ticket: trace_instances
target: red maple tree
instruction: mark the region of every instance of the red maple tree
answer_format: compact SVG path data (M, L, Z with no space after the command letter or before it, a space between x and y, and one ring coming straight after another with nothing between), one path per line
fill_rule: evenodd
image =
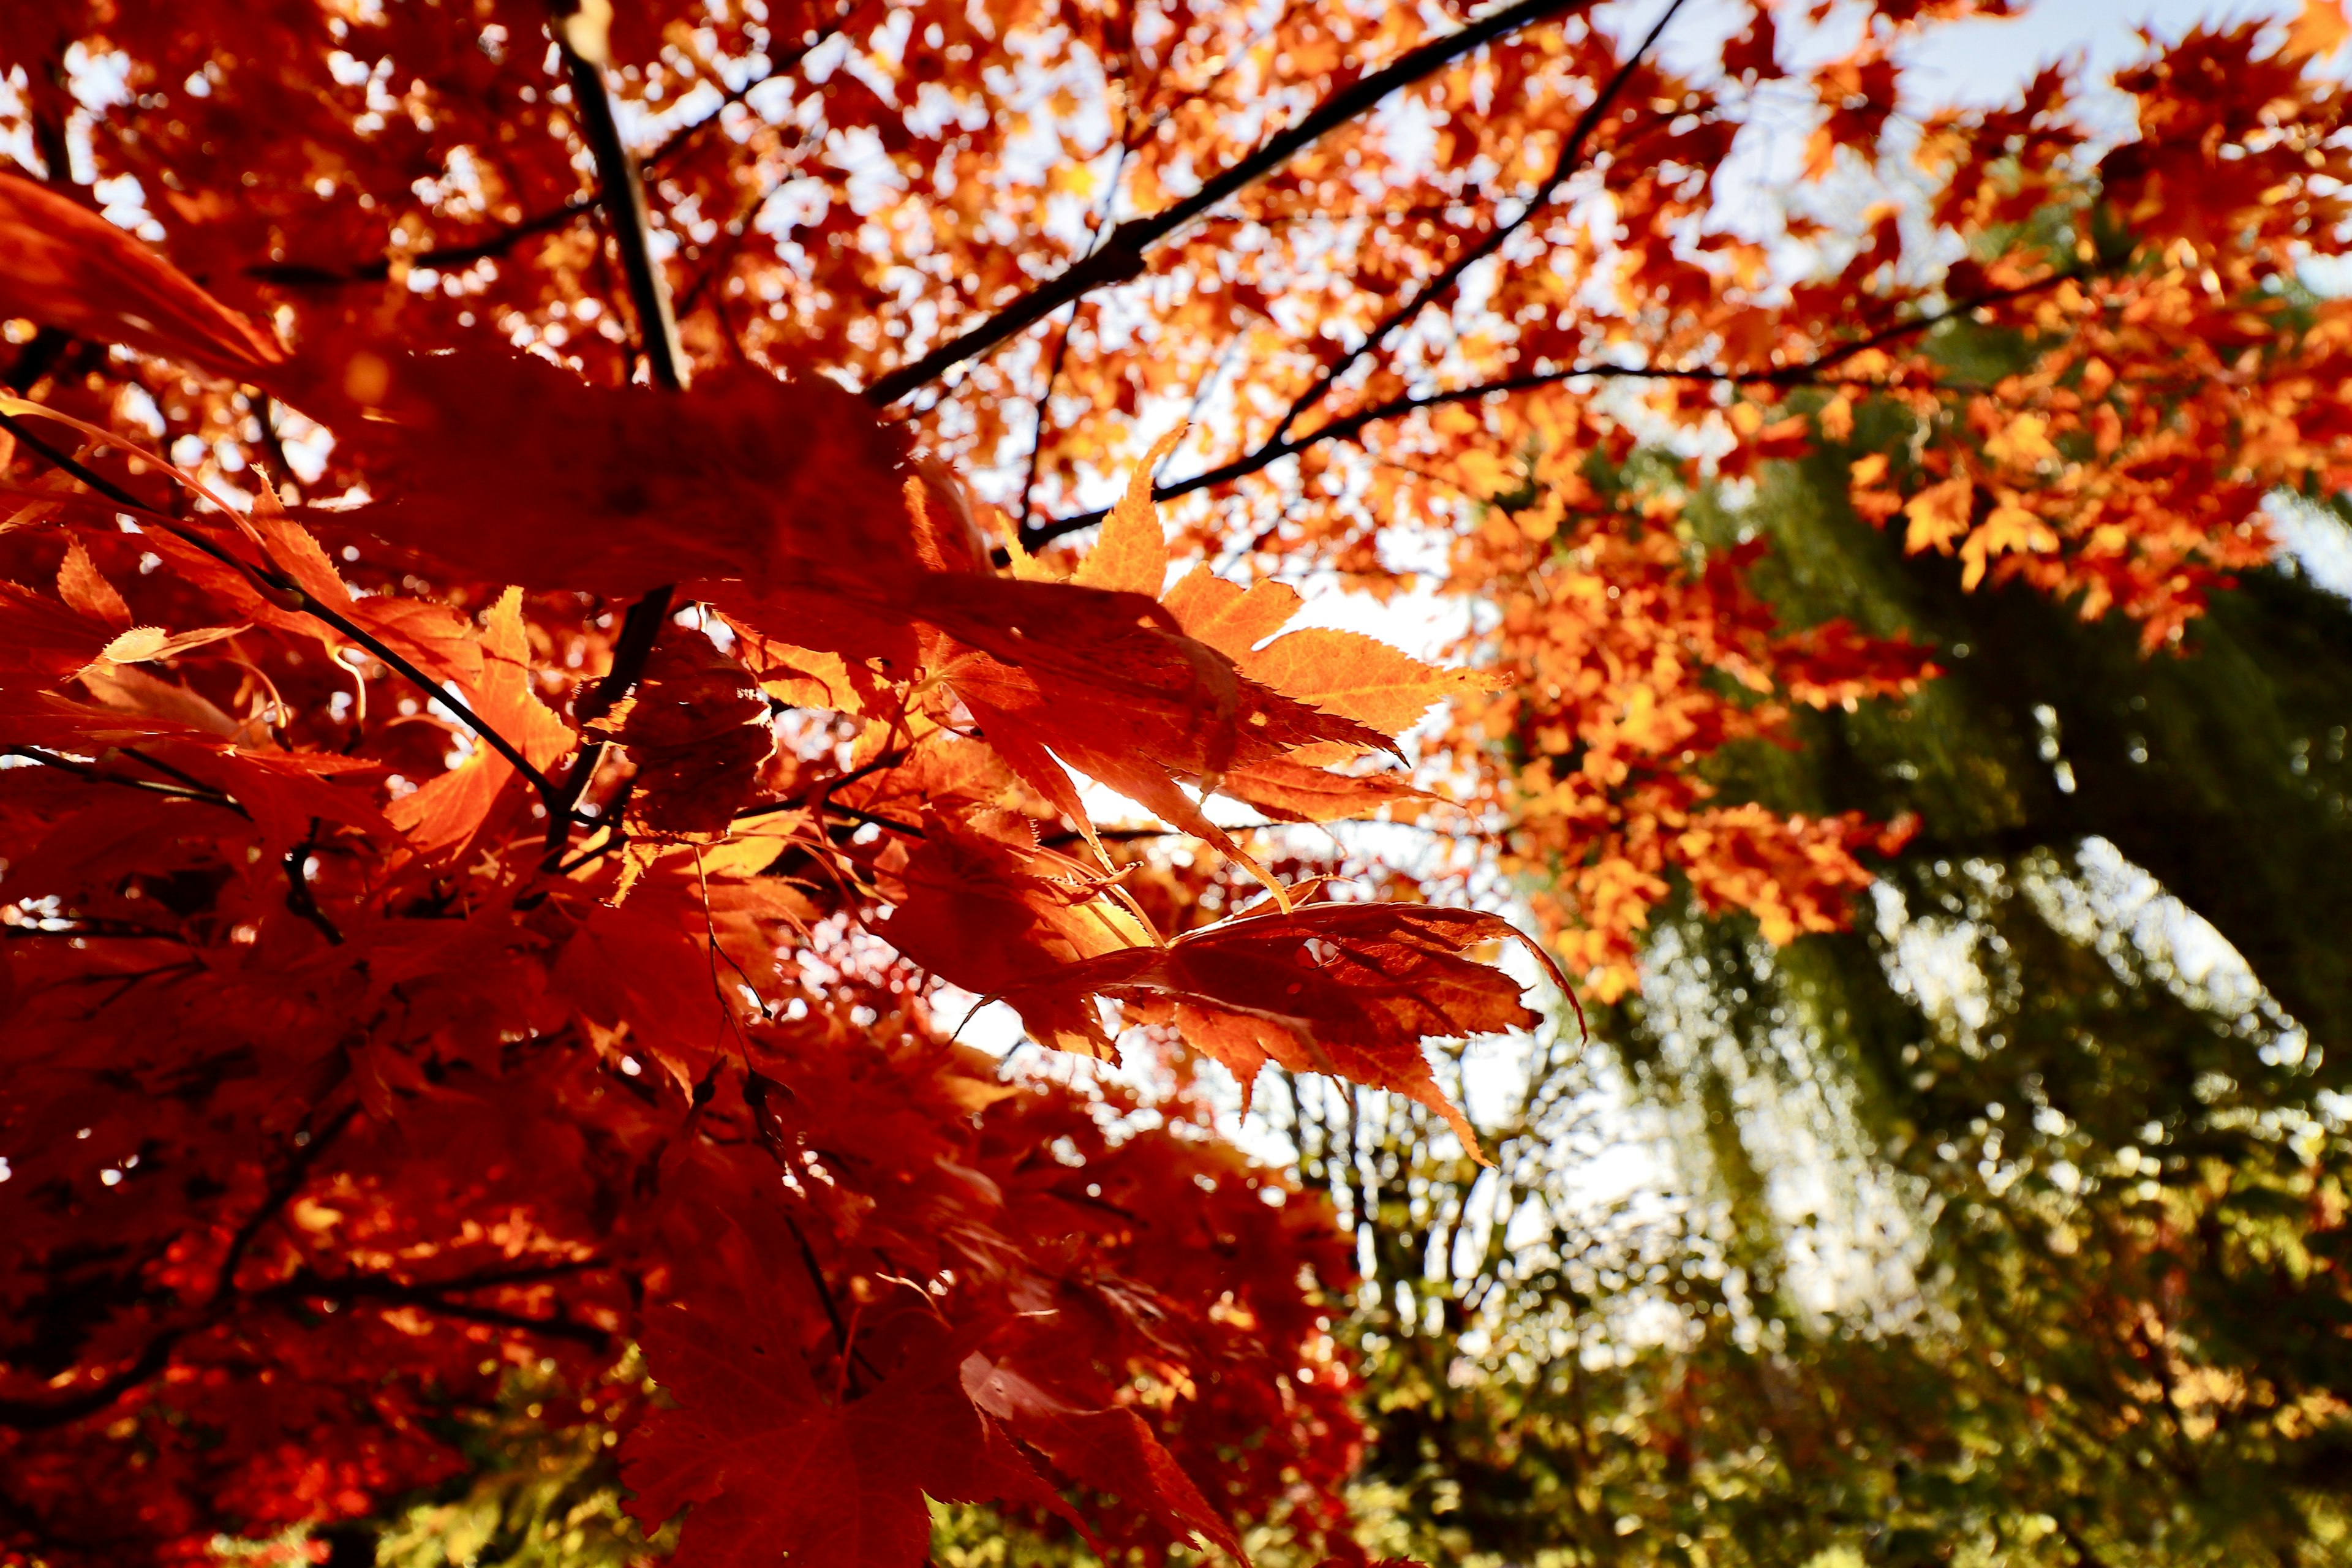
M1829 279L1774 291L1759 244L1692 235L1750 88L1779 76L1772 7L1755 6L1702 92L1558 2L1430 18L1384 6L1161 9L872 5L25 5L0 26L26 172L0 176L0 309L16 349L0 410L0 1552L50 1563L202 1560L214 1538L362 1517L460 1465L447 1424L535 1365L613 1430L639 1519L685 1518L684 1561L911 1565L926 1552L929 1499L991 1500L1150 1554L1279 1512L1337 1557L1356 1557L1339 1498L1360 1437L1324 1313L1350 1261L1320 1199L1215 1140L1205 1102L1009 1082L940 1009L940 984L1010 1004L1040 1044L1108 1056L1107 1013L1170 1062L1337 1074L1445 1110L1423 1044L1538 1022L1495 952L1517 931L1399 876L1365 896L1265 865L1203 805L1219 794L1280 823L1419 811L1427 798L1386 759L1434 703L1461 698L1450 747L1515 869L1536 871L1548 951L1613 996L1668 870L1780 939L1843 922L1875 825L1710 804L1705 758L1811 704L1908 690L1935 672L1925 649L1843 627L1776 628L1731 555L1695 567L1674 523L1697 458L1658 484L1629 479L1634 423L1589 397L1596 380L1653 384L1652 414L1729 440L1719 475L1850 435L1858 400L1906 407L1930 433L1907 466L1854 465L1856 506L1989 574L2125 607L2159 645L2268 540L2241 522L2252 497L2342 468L2336 405L2315 395L2346 318L2284 341L2253 293L2336 208L2336 106L2301 79L2326 28L2264 53L2252 28L2193 37L2143 82L2145 134L2101 171L2139 232L2008 245L1917 283L1891 216ZM1301 558L1392 588L1377 542L1398 515L1447 521L1456 586L1501 605L1493 674L1436 669L1352 632L1286 628L1300 595L1235 561L1171 570L1212 538L1154 503L1209 489L1233 496L1240 562ZM1928 123L1914 156L1943 180L1936 222L1987 232L2070 201L2060 87L2017 109ZM1821 111L1813 172L1876 144L1895 103L1895 40L1965 4L1877 0L1859 49L1800 80ZM1251 363L1238 453L1173 481L1132 427L1145 400L1206 391L1216 355ZM1024 116L1064 116L1067 72L1122 59L1104 153L1135 214L1113 224L1084 169L1037 177ZM1938 323L2009 312L2042 332L2031 372L1964 389L1922 344ZM1095 827L1080 778L1118 793L1196 842L1198 859L1149 858ZM1549 247L1480 298L1496 330L1426 338L1479 264ZM992 506L963 479L1024 427L1033 443L1018 498ZM2201 467L2183 420L2262 435L2239 468ZM1338 215L1362 226L1343 283L1301 221ZM1594 172L1621 221L1608 235L1552 197ZM1098 294L1162 281L1151 331L1122 327ZM1425 153L1370 112L1405 100L1445 130ZM1380 169L1434 205L1349 213ZM2246 112L2165 117L2218 74ZM1118 473L1122 501L1078 510L1079 479ZM2158 317L2206 347L2184 363L2147 334ZM770 221L795 180L818 184L801 222ZM1042 393L986 355L1022 342ZM1262 342L1310 307L1327 330ZM1596 356L1646 333L1642 363Z

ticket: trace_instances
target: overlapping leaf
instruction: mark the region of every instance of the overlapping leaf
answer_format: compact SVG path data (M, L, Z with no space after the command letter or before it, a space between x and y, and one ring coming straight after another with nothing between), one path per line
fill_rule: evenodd
M1003 994L1021 1010L1059 1011L1076 996L1100 995L1132 1001L1169 1016L1190 1044L1224 1063L1246 1087L1267 1062L1397 1090L1445 1114L1471 1150L1478 1146L1475 1131L1435 1084L1421 1041L1530 1027L1539 1019L1520 999L1519 983L1469 953L1486 943L1519 941L1558 981L1548 957L1506 921L1482 911L1396 903L1320 903L1239 918L1184 933L1165 945L1127 947L1035 974Z

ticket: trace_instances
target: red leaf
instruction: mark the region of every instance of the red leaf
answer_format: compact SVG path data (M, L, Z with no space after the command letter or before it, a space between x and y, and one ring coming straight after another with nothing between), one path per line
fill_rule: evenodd
M28 319L103 342L120 342L164 358L184 360L235 380L255 381L285 360L278 345L134 237L87 208L18 175L0 175L0 316Z

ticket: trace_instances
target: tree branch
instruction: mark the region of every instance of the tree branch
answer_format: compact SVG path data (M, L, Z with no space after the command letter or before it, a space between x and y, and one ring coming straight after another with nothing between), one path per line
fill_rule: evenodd
M596 210L601 197L584 193L547 212L525 217L471 242L413 254L406 258L411 266L446 270L504 255L527 238L565 227ZM718 105L709 115L678 128L638 162L640 169L656 168L719 121L723 110L744 100L757 88L797 68L803 59L853 16L858 5L843 5L834 26L809 38L800 48L776 62L765 75L723 92ZM394 258L389 255L341 269L300 263L260 263L245 268L245 274L258 280L291 287L338 287L364 282L379 282L389 279Z
M685 385L686 366L666 288L650 250L650 216L636 165L620 134L601 64L577 54L558 27L551 29L570 80L578 122L596 164L600 186L599 203L611 227L636 316L639 340L653 384L675 390Z
M1509 222L1497 224L1377 323L1360 342L1322 370L1309 387L1297 397L1273 432L1275 439L1284 438L1300 417L1327 396L1339 378L1367 354L1376 351L1391 333L1454 289L1468 268L1493 254L1549 202L1559 187L1584 164L1587 142L1685 2L1674 0L1634 52L1618 68L1579 117L1562 142L1551 171Z
M1274 135L1248 156L1210 178L1196 193L1157 214L1119 224L1100 248L1012 301L962 335L877 380L866 391L868 400L886 407L1099 287L1129 281L1145 270L1144 251L1236 193L1278 169L1296 153L1377 105L1391 93L1422 79L1463 55L1531 25L1584 9L1592 0L1518 0L1440 38L1433 39L1332 94L1294 125Z
M85 763L37 746L12 744L0 747L0 755L16 757L74 774L87 780L214 805L250 818L245 808L227 795L205 785L186 786L106 773L92 763Z
M477 241L412 254L405 258L411 267L447 270L503 256L528 238L566 227L595 210L597 198L582 194L551 211L531 216ZM245 268L246 276L279 286L325 288L387 280L394 259L390 254L341 269L300 263L259 263Z
M1785 387L1822 384L1881 384L1852 378L1842 381L1823 374L1869 351L1990 307L2014 300L2089 274L2069 268L2025 284L1988 293L1879 330L1796 363L1763 370L1583 364L1508 377L1464 388L1397 397L1350 413L1297 437L1274 437L1244 455L1181 480L1154 487L1154 500L1163 501L1232 482L1328 441L1356 439L1368 426L1432 408L1537 389L1579 380L1631 379ZM1099 509L1022 531L1024 547L1033 548L1101 523L1108 510Z
M640 679L658 635L669 614L675 590L666 585L649 591L627 610L608 670L593 689L575 703L574 713L583 725L605 716L627 696ZM559 790L561 810L550 810L546 843L550 870L561 870L560 861L568 843L572 816L602 761L608 743L601 740L585 742Z
M651 382L672 391L684 390L688 374L664 278L649 249L650 226L646 194L636 165L619 135L602 66L573 52L560 27L551 28L569 73L575 102L596 166L603 206L611 224L632 297ZM585 721L609 713L637 683L672 606L675 588L664 584L648 591L627 611L608 671L576 712ZM574 811L606 749L602 742L584 744L563 784L550 796L546 847L548 869L559 871Z
M313 1299L343 1304L369 1300L417 1307L442 1316L580 1342L601 1352L609 1349L612 1336L605 1331L559 1313L545 1318L450 1299L454 1294L509 1285L531 1283L577 1273L602 1264L582 1263L508 1271L503 1274L438 1283L404 1281L381 1275L322 1276L305 1269L282 1282L245 1297L247 1301Z
M299 1132L284 1169L269 1183L263 1200L233 1234L219 1266L214 1288L197 1315L162 1329L146 1342L131 1363L117 1373L75 1394L55 1400L0 1399L0 1426L24 1432L52 1430L100 1411L163 1371L176 1344L192 1333L223 1321L236 1298L235 1277L246 1253L263 1229L299 1189L310 1167L357 1114L354 1107L341 1111L319 1133Z
M289 887L284 901L289 910L318 930L331 945L339 946L345 941L341 931L319 904L307 875L307 863L312 852L320 847L320 818L313 816L308 837L289 850L282 862Z
M184 542L247 578L280 606L318 619L413 683L428 697L441 704L531 784L545 804L553 800L555 788L547 776L466 703L374 636L338 612L311 599L290 575L273 563L259 564L245 560L175 520L162 514L111 480L32 433L16 415L0 414L0 426L37 455L120 507L141 514Z

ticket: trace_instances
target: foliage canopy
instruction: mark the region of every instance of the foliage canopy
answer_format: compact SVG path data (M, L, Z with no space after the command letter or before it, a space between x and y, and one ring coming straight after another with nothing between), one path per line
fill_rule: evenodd
M1573 0L1441 6L666 3L103 4L16 6L1 22L0 312L15 347L0 406L0 1552L48 1563L196 1560L215 1542L363 1519L475 1467L521 1388L534 1424L614 1436L614 1486L684 1561L908 1567L927 1556L934 1502L983 1504L1145 1560L1277 1521L1305 1552L1361 1562L1344 1493L1365 1446L1334 1314L1360 1261L1326 1198L1377 1212L1307 1107L1377 1103L1462 1148L1454 1218L1546 1126L1481 1143L1426 1045L1544 1026L1528 977L1599 1003L1635 1067L1719 1093L1670 1053L1642 971L1723 941L1845 1024L1884 1002L1847 944L1859 894L1922 886L1919 860L2104 837L2214 922L2307 1034L2323 1085L2352 1059L2340 795L2283 792L2300 845L2252 884L2204 828L2273 779L2231 750L2336 703L2322 674L2262 712L2165 673L2206 613L2242 647L2297 635L2231 597L2277 552L2266 498L2335 496L2352 457L2352 314L2302 282L2345 238L2343 98L2306 68L2344 38L2340 16L2196 32L2123 79L2135 132L2095 142L2057 71L1997 110L1906 112L1900 47L1919 28L1999 5L1881 0L1845 8L1848 47L1793 70L1780 32L1832 9L1748 4L1695 42L1679 2L1622 37ZM2318 1349L2343 1317L2332 1240L2343 1203L2253 1110L2189 1125L2224 1189L2100 1238L2137 1313L2199 1268L2262 1273ZM2109 1408L2262 1409L2263 1442L2296 1445L2341 1408L2332 1367L2228 1363L2184 1397L2189 1330L2097 1310L2069 1334ZM1314 576L1391 597L1412 585L1469 607L1460 668L1297 617ZM1039 1047L1154 1063L1167 1094L1006 1070L957 1037L975 999L1007 1003ZM1217 1136L1201 1060L1286 1094L1304 1176L1255 1165ZM1915 1130L1948 1129L1999 1089L1958 1059L1910 1078L1892 1024L1858 1079L1961 1096ZM2059 1231L1992 1227L1969 1285L2002 1312ZM1804 127L1786 204L1736 200L1778 116ZM1411 859L1286 831L1379 816L1439 847ZM1949 752L1893 789L1820 759L1870 745ZM2071 1013L2032 1037L2053 1141L2085 1121L2055 1099ZM2012 727L2023 698L2083 760L2053 775ZM1382 1377L1422 1329L1461 1331L1444 1310L1360 1343ZM2321 1213L2282 1254L2241 1213L2299 1204ZM1700 1443L1663 1422L1664 1478L1691 1496ZM2102 678L2042 691L2035 671L2095 645ZM1730 497L1757 484L1790 526L1756 531ZM2145 734L2107 700L2136 681L2155 695ZM2053 1538L2092 1559L2074 1514L2039 1503ZM1106 791L1165 826L1103 828ZM1495 1427L1548 1441L1538 1396ZM2149 1044L2130 1070L2194 1074ZM1865 1466L1856 1498L1910 1495Z

